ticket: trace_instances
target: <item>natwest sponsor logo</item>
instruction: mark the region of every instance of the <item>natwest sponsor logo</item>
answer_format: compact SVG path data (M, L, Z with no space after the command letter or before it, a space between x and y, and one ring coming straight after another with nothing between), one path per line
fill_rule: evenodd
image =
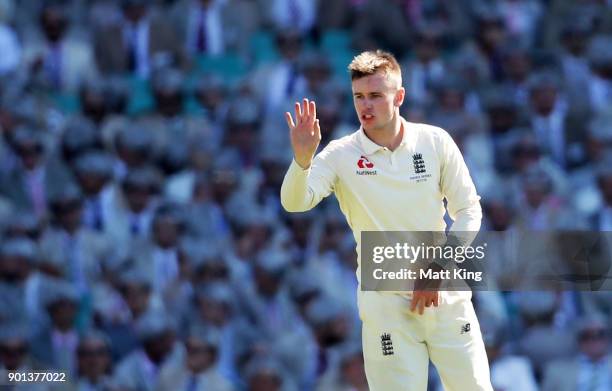
M359 175L377 175L377 172L374 168L374 164L367 159L366 157L362 155L357 162L357 166L360 170L356 170L356 174Z
M366 168L370 169L374 167L374 164L369 161L366 157L362 155L358 161L357 164L358 168L362 169Z

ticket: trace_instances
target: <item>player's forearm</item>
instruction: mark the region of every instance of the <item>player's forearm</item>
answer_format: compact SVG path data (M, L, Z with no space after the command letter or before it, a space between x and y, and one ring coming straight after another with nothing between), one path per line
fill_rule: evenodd
M475 200L466 206L456 211L454 221L450 229L453 232L470 232L477 233L480 229L482 217L482 210L479 201Z
M293 160L284 178L281 188L281 203L284 209L289 212L302 212L311 209L314 205L313 199L314 199L313 191L308 187L308 178L309 170L304 170Z

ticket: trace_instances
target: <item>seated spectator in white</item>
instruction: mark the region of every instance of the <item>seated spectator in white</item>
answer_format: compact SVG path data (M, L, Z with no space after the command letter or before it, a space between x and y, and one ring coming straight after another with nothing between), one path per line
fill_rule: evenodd
M330 297L320 296L309 304L306 310L306 315L305 320L309 326L312 334L310 342L314 344L312 349L307 350L309 354L301 359L305 361L305 367L312 372L306 373L306 385L316 385L318 381L324 379L327 375L331 376L339 370L342 348L342 344L349 340L350 334L353 329L351 319L348 312L339 302Z
M100 71L106 74L130 74L147 79L154 70L164 67L184 65L184 57L181 44L170 23L160 17L153 15L150 9L149 1L143 0L121 0L122 9L124 17L120 24L110 26L101 30L96 34L95 43L96 60Z
M13 322L0 323L0 375L7 379L6 371L31 372L44 369L31 355L30 343L27 336L28 330L28 324ZM48 391L47 384L39 384L31 383L29 384L18 384L13 386L13 391Z
M317 1L309 0L272 0L268 9L269 13L269 17L274 27L278 29L285 29L289 28L296 29L303 35L308 35L316 24L316 19Z
M58 155L68 167L72 166L79 156L90 151L100 150L103 146L97 129L94 123L87 119L82 117L72 118L65 124L60 140L58 140Z
M490 367L492 383L494 388L506 391L538 391L538 388L531 363L527 358L510 353L506 344L504 328L504 324L488 324L482 321L481 326Z
M171 205L162 205L157 210L151 223L151 232L150 239L142 238L134 242L132 246L132 257L139 268L147 273L154 292L164 296L171 293L179 281L179 274L181 270L181 263L185 261L180 252L180 242L185 232L184 218L180 210Z
M494 166L497 172L502 175L506 175L514 171L512 166L514 163L509 155L509 145L514 139L513 132L523 124L523 116L519 106L517 105L510 92L502 86L497 86L482 91L479 99L482 103L483 112L486 123L485 131L488 136L488 143L492 151Z
M42 221L36 217L33 213L20 210L15 210L7 221L3 226L3 235L5 240L10 239L15 239L19 238L28 239L34 241L38 241L43 228Z
M559 227L572 219L576 213L571 209L555 187L552 177L543 167L537 165L528 168L526 172L520 176L520 180L521 191L518 197L518 205L520 209L517 220L517 225L525 229L539 231L555 228L561 228ZM574 222L578 224L578 219Z
M320 97L325 94L328 85L333 82L333 72L332 65L329 58L325 53L318 51L306 53L301 61L302 65L303 73L306 79L306 96ZM340 92L338 89L336 93Z
M32 337L30 344L33 356L48 369L67 371L67 378L73 378L76 373L76 351L80 339L77 324L77 316L79 308L79 300L78 291L66 281L58 279L46 282L42 289L42 303L50 318L50 324Z
M612 116L599 116L592 119L585 124L586 134L583 146L583 164L570 172L569 181L569 186L576 191L571 196L574 207L582 213L588 216L598 213L603 204L599 186L599 177L606 172L606 168L612 163L612 157L609 152L609 146L612 145ZM591 225L595 227L598 225Z
M197 104L197 111L202 113L212 128L213 139L212 142L213 145L220 145L222 139L228 111L230 104L230 96L229 91L222 78L214 75L204 75L195 81L194 85L194 94Z
M524 324L524 332L518 343L518 353L527 357L533 365L535 377L540 377L548 363L560 358L568 357L573 353L575 346L574 342L571 338L572 333L568 330L567 326L559 327L555 326L555 316L560 310L561 305L560 296L550 291L533 291L531 292L516 292L515 296L519 311Z
M279 30L276 32L275 41L280 57L277 61L260 67L256 69L249 79L257 96L264 106L265 114L276 115L280 107L284 107L293 100L302 96L306 87L306 81L299 62L303 49L303 37L300 32L292 28Z
M187 198L185 203L189 204L190 214L186 216L187 222L190 232L198 237L205 238L209 241L214 243L221 248L232 251L230 242L232 241L230 226L221 205L217 204L213 197L217 187L221 186L212 181L209 175L188 170L189 171L183 172L167 181L168 188L167 193L173 194L167 198L175 201L175 196L182 201L183 197ZM233 172L229 172L229 177L220 180L227 179L227 182L234 182ZM192 153L198 155L203 152L196 147ZM192 160L198 159L193 157Z
M567 122L569 113L566 99L559 89L556 75L550 73L540 73L531 77L529 81L529 108L530 122L541 150L555 162L558 166L563 168L567 167L572 159L572 146L578 136L570 133L572 129Z
M476 67L484 71L485 79L491 81L499 81L502 75L501 54L504 45L507 41L508 33L508 29L502 14L497 6L484 3L481 3L481 6L476 8L475 22L472 27L473 35L472 39L464 42L458 55L461 57L465 56L471 58Z
M129 171L146 165L153 162L154 152L154 138L152 134L144 129L136 128L129 126L115 133L113 140L113 144L118 158L116 162L115 171L115 177L121 180L126 176Z
M4 303L0 311L0 322L39 322L45 318L41 316L40 298L45 293L41 291L45 277L38 272L40 256L36 243L29 238L17 237L4 241L0 247L0 297Z
M218 341L217 358L217 370L223 377L236 385L239 381L238 372L238 357L244 353L245 347L245 342L249 337L249 332L252 327L241 313L237 304L236 291L224 283L218 282L210 282L206 284L199 284L196 288L192 310L189 322L191 326L204 326L217 334Z
M510 170L505 178L505 186L508 190L511 196L513 206L518 207L525 201L524 192L525 185L524 180L529 172L537 172L544 173L540 181L550 180L550 195L553 196L551 200L560 201L564 200L567 189L567 177L563 171L552 161L547 157L542 155L541 151L535 137L530 129L517 129L507 136L506 143L500 150L500 155L502 153L509 163ZM496 181L504 180L496 177ZM536 179L537 180L536 176L531 175Z
M10 22L12 17L14 6L13 2L10 0L0 1L0 52L4 54L0 58L0 77L15 71L21 62L22 48L15 30L11 27Z
M53 218L52 223L44 232L40 241L40 250L44 257L41 261L46 270L71 282L81 295L90 292L98 281L103 265L114 263L116 256L116 251L108 237L101 233L88 228L82 224L83 196L79 189L71 183L65 183L63 189L57 190L50 200L50 208Z
M356 1L351 1L357 10L356 15L355 25L351 32L352 36L352 47L359 51L366 50L374 50L378 48L382 48L392 51L397 58L403 58L412 48L412 27L416 25L412 20L411 11L406 6L405 2L400 0L388 1L381 7L379 2L374 0L360 0L358 6Z
M23 70L28 73L35 85L61 91L76 92L82 83L97 76L97 70L89 43L78 39L69 34L69 20L66 3L60 0L45 0L39 14L40 22L40 30L31 36L25 38L23 60L24 65Z
M241 303L246 309L248 315L253 319L259 333L270 338L279 338L285 333L291 333L298 318L297 312L290 298L284 282L291 259L286 250L280 249L269 249L258 253L254 261L254 281L248 288L252 289L245 295L246 303Z
M435 94L435 103L429 113L430 122L448 131L460 147L465 147L464 140L472 135L478 135L485 130L484 120L480 114L471 113L467 109L467 96L468 90L466 82L454 76L449 76L445 74L444 77L439 78L432 87Z
M369 391L364 367L362 347L357 343L347 343L340 352L339 364L337 370L322 378L316 389L319 391L333 390L338 391Z
M98 127L101 128L107 124L107 120L113 115L112 111L118 108L124 109L126 98L125 94L121 94L118 88L114 88L113 83L101 80L90 80L83 84L79 91L79 98L81 106L81 111L82 115Z
M209 390L222 391L230 391L235 389L231 384L220 372L218 367L219 361L219 350L223 345L215 330L202 327L193 327L188 333L184 341L185 349L185 354L174 365L166 367L160 374L159 386L159 390L166 390L175 389L193 391L205 391Z
M179 34L180 39L186 51L190 56L205 55L217 56L222 54L227 50L227 46L232 44L232 31L236 28L230 24L231 16L227 11L227 0L181 0L176 2L175 7L172 13L172 21Z
M446 74L446 65L443 60L440 53L440 32L432 26L422 26L416 31L414 40L415 44L414 53L416 57L402 64L402 74L403 84L406 90L406 95L409 101L428 106L434 104L433 87L439 83Z
M113 190L111 205L108 211L108 220L105 226L105 232L114 242L118 244L122 253L127 254L131 245L135 240L149 238L151 225L158 202L157 197L159 193L162 179L160 173L154 167L143 167L130 170L120 183Z
M247 391L297 391L298 389L291 378L287 374L283 365L272 357L260 356L253 356L245 367L244 374Z
M185 78L178 69L164 69L153 74L151 82L154 101L154 110L150 113L139 118L135 125L153 135L155 149L161 152L177 146L187 146L194 140L199 138L206 139L210 144L215 137L212 133L211 127L203 115L185 113L184 109L187 97Z
M596 175L596 181L601 201L601 205L597 211L591 215L589 220L591 229L598 231L608 231L612 229L612 171L609 165L610 161L610 156L608 156L606 160L602 161L601 165L597 168Z
M612 35L599 35L592 38L589 45L587 54L591 68L591 76L589 82L588 92L592 110L599 113L612 109L612 53L608 49L612 44Z
M81 188L84 196L83 205L83 222L85 226L91 229L102 232L107 231L106 226L110 223L113 191L113 186L112 181L114 160L110 155L102 151L93 151L82 155L76 160L73 166L76 179Z
M524 109L529 103L528 79L532 70L532 59L529 53L527 46L521 46L515 42L508 42L501 50L502 81L501 82L508 90L517 105Z
M137 324L144 315L152 311L158 311L164 308L158 295L153 294L147 274L140 270L132 268L117 274L105 290L99 289L93 300L93 307L100 320L100 328L109 337L111 344L111 353L114 361L121 359L138 347Z
M587 57L587 48L591 31L591 25L580 18L569 20L562 30L559 38L561 45L561 49L559 53L559 59L561 71L563 76L564 90L567 92L569 101L572 106L579 106L583 111L589 109L590 103L588 99L584 100L584 93L588 88L591 71L589 65L589 61Z
M600 391L609 390L612 383L612 358L610 354L610 343L609 336L610 328L603 318L597 316L593 316L580 320L576 332L576 338L578 342L579 352L576 356L570 359L555 361L548 366L542 382L542 391L560 391L589 390Z
M181 345L176 339L176 326L172 319L164 312L153 311L141 316L136 325L136 332L141 346L118 363L114 373L114 381L118 388L133 391L152 391L157 390L159 386L160 374L164 372L166 367L174 365L183 353Z
M45 150L40 133L27 128L18 128L11 139L12 147L19 159L16 166L2 179L2 185L0 189L12 203L14 207L34 212L38 218L47 217L47 205L50 191L57 186L61 186L70 180L70 175L53 156Z
M69 380L75 385L75 391L82 391L112 389L112 364L110 352L110 342L106 335L98 331L89 330L81 336L76 352L77 372L75 377Z
M536 0L503 0L500 2L500 10L505 21L510 39L517 41L523 45L532 45L535 39L541 17L543 13L542 4Z

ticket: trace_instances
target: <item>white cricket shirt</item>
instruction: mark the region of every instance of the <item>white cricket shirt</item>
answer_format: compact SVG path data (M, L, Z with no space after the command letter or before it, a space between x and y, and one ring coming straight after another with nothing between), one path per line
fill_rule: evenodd
M333 191L355 237L358 254L361 246L361 231L445 231L446 225L444 220L445 210L443 201L446 197L449 216L454 220L450 231L479 231L482 215L478 196L467 167L457 146L448 133L440 128L424 124L411 123L402 119L404 130L402 143L393 151L376 144L366 136L362 128L351 134L329 143L314 159L309 169L304 170L293 160L281 186L281 203L288 212L306 211L312 208ZM358 280L360 275L358 266L357 273Z

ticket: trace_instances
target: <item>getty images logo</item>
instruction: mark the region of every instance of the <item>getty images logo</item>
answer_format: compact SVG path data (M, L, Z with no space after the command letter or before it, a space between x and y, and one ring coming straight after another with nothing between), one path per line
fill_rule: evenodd
M357 167L361 170L357 170L356 173L358 175L377 175L377 171L374 169L374 164L368 160L365 156L361 155L359 160L357 162Z

